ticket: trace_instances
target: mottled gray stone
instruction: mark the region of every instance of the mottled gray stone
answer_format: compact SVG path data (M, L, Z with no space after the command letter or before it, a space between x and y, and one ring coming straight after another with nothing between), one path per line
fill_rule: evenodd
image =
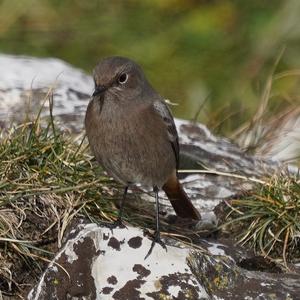
M158 245L154 249L150 257L146 261L144 258L150 248L151 240L143 234L141 230L131 227L111 230L94 224L81 224L74 228L77 234L72 233L73 238L69 238L41 278L40 283L29 293L28 300L43 300L54 299L58 300L73 299L91 300L96 299L120 299L124 300L139 299L208 299L205 291L187 265L190 253L189 248L168 246L168 252Z

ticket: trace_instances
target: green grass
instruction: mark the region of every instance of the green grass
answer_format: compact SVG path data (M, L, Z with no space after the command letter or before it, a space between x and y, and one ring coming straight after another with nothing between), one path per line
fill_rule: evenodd
M117 210L111 198L118 199L116 195L118 191L117 184L108 178L94 161L88 150L87 145L82 136L76 138L57 129L52 117L48 120L41 121L38 115L35 121L15 126L1 133L0 154L0 262L0 290L6 291L9 295L8 282L13 283L12 294L22 290L22 284L26 284L31 275L36 279L45 265L53 256L62 242L62 237L67 227L76 216L85 216L92 221L113 220L116 216ZM21 279L23 273L29 273L28 279Z
M0 199L0 207L8 204L13 204L20 199L54 194L58 194L62 195L70 193L79 198L84 198L88 201L92 199L102 200L101 189L105 184L106 188L111 182L94 163L85 146L83 146L83 140L79 143L69 135L56 130L53 120L44 126L38 119L33 122L24 123L16 127L12 127L8 132L2 133L3 137L0 146L0 157L1 161L0 170L0 186L1 190Z
M227 222L223 227L228 229L237 228L238 243L245 245L249 245L258 253L270 258L283 261L286 267L290 261L300 261L300 176L283 173L270 178L266 183L261 185L253 192L249 195L242 198L230 201L230 211L227 217Z

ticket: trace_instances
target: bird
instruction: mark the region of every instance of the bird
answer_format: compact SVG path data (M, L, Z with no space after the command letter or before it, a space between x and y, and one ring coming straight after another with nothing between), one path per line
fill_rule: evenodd
M194 206L184 190L178 179L179 157L179 146L178 135L174 120L165 100L151 85L139 64L129 58L118 56L113 56L102 59L93 70L93 76L95 88L87 108L85 119L85 128L91 150L96 159L106 172L125 187L116 224L122 224L122 213L128 189L132 185L140 184L145 187L152 189L155 195L156 213L156 227L150 249L145 259L151 254L155 243L159 243L162 247L167 249L160 236L160 224L159 197L158 192L162 189L166 194L178 216L182 218L189 218L197 221L201 219L200 214Z

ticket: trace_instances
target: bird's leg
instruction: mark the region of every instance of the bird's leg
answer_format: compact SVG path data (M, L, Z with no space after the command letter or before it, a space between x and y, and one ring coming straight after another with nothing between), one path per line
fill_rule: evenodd
M116 227L125 227L122 222L122 218L124 206L127 194L128 188L129 186L127 185L124 190L124 191L120 204L120 206L117 220L114 223Z
M124 190L124 192L122 198L120 202L120 207L118 215L117 220L112 223L105 222L101 222L100 225L107 227L112 230L118 227L125 228L123 227L127 227L122 223L122 217L124 205L126 198L127 193L129 186L130 185L127 185Z
M159 200L158 193L159 189L156 187L154 187L153 190L155 194L156 206L156 228L151 246L145 258L146 259L149 257L156 243L159 243L167 252L167 248L164 242L161 240L160 235L160 225L159 206Z

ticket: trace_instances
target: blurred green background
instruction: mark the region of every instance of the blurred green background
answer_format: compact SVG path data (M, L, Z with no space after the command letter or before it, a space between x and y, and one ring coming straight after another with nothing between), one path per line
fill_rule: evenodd
M142 65L149 79L162 96L180 104L172 109L176 116L189 119L196 118L217 132L227 133L233 131L254 114L261 100L264 88L271 73L274 68L276 74L290 69L289 75L274 80L271 93L269 113L274 113L290 103L299 104L300 30L300 0L231 0L193 0L151 0L111 1L89 0L1 0L0 5L0 52L48 57L57 57L83 69L90 73L95 63L105 56L120 55L131 57ZM275 68L276 59L280 61Z

